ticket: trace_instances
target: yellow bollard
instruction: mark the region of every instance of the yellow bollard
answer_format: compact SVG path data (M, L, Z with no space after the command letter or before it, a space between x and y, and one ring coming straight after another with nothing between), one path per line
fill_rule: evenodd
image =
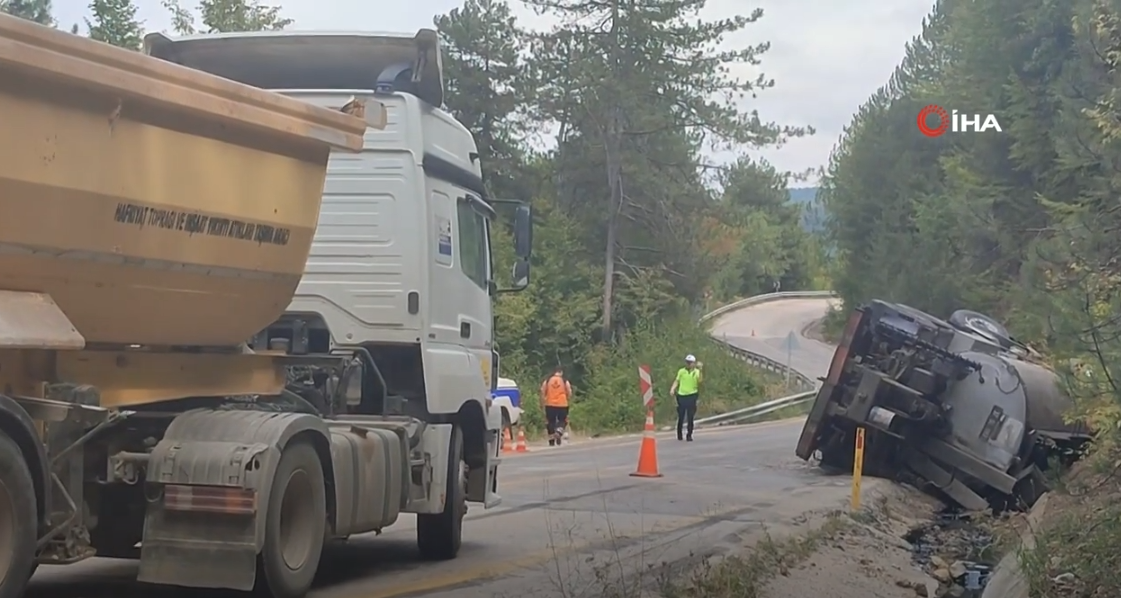
M861 483L865 443L865 429L859 426L856 431L855 449L852 478L851 510L855 512L860 509L861 501Z

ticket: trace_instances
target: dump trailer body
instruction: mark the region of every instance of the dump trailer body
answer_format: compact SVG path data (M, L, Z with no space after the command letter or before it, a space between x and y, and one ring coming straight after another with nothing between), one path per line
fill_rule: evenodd
M852 313L799 440L796 452L802 459L818 458L824 467L851 469L856 428L865 428L869 437L864 469L872 475L909 478L968 509L1030 506L1046 488L1042 473L1056 444L1075 448L1089 439L1089 430L1080 422L1066 423L1063 418L1073 405L1052 370L1030 361L999 324L976 312L957 312L947 321L904 305L874 301Z
M275 357L244 350L238 346L285 309L299 280L315 228L327 160L332 150L358 151L368 125L378 117L376 104L357 103L335 112L6 15L0 14L0 105L5 129L0 141L0 412L0 507L0 519L15 521L11 557L0 563L0 598L18 598L36 562L66 564L97 555L118 556L133 550L143 530L145 490L162 489L143 480L154 442L187 406L170 407L141 422L120 407L153 408L178 399L216 404L233 396L256 396L284 390L286 365ZM222 459L223 451L211 445L211 457Z
M287 307L302 274L317 221L329 149L360 150L367 122L358 118L0 14L0 108L5 124L0 156L0 289L49 294L88 344L134 344L156 346L234 346L275 320Z

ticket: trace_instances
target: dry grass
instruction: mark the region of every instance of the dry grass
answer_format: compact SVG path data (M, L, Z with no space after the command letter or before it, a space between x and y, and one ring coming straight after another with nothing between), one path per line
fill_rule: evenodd
M1051 496L1040 529L1033 530L1035 537L1034 547L1021 549L1020 561L1033 598L1116 598L1121 595L1121 525L1121 450L1100 451L1076 466L1062 488Z
M756 598L760 596L769 581L780 575L788 575L791 570L804 562L817 551L820 546L857 523L851 518L837 512L827 517L823 524L805 534L777 540L768 534L745 554L729 557L715 563L705 561L686 584L668 584L662 591L663 598Z

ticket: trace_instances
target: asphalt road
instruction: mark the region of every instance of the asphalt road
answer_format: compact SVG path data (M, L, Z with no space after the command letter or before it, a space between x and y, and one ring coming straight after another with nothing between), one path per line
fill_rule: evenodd
M832 299L790 299L761 304L751 308L727 314L716 320L713 329L713 334L734 345L791 366L795 370L813 378L826 375L833 352L833 346L802 336L803 329L810 323L821 317L838 300ZM788 352L788 337L792 332L794 336L793 351Z
M467 517L463 550L456 561L434 564L418 562L411 517L379 536L361 536L328 551L312 598L394 598L408 596L451 598L469 589L474 595L556 597L601 596L612 592L604 586L619 586L656 588L664 578L675 578L706 556L731 552L752 544L767 531L798 525L798 516L808 511L839 506L849 497L848 478L826 477L793 456L793 446L802 422L787 421L700 431L693 443L678 442L672 435L659 434L658 449L662 479L629 477L637 462L638 437L588 441L559 448L533 446L529 453L514 455L503 464L500 483L504 505L488 511L473 507ZM800 337L791 362L811 377L824 375L832 352L827 346L800 336L803 327L826 312L828 300L791 300L763 304L721 317L713 330L749 350L784 356L784 339L791 329ZM94 559L67 567L43 567L33 579L26 598L140 598L158 590L135 584L135 563ZM225 596L221 593L158 589L162 596Z

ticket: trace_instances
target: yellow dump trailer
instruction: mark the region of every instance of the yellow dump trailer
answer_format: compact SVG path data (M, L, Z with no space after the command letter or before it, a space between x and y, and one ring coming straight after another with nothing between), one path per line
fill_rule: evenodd
M330 149L360 150L368 122L384 116L344 114L0 14L0 290L43 293L62 310L86 345L124 345L218 347L238 345L275 320L287 307L302 274L317 221ZM26 332L40 341L57 333L32 329Z
M223 451L231 443L201 442L203 453L231 467L191 495L191 486L163 485L152 496L154 486L142 478L156 439L162 437L178 414L205 411L200 404L280 393L287 373L283 356L249 351L244 342L276 319L287 308L305 267L318 217L329 155L334 151L359 151L368 127L385 127L385 107L371 99L354 99L334 111L147 56L0 14L0 598L19 598L36 564L67 564L97 555L130 557L137 549L149 499L165 501L169 510L221 504L245 506L245 490L220 492L240 472ZM324 434L324 421L296 397L298 414L271 420L300 421ZM255 424L239 425L229 412L214 408L218 423L243 434L265 429L265 414ZM162 460L171 476L191 469L173 458ZM158 570L164 561L156 555L145 560ZM186 431L214 431L209 422ZM244 450L264 451L250 440Z

